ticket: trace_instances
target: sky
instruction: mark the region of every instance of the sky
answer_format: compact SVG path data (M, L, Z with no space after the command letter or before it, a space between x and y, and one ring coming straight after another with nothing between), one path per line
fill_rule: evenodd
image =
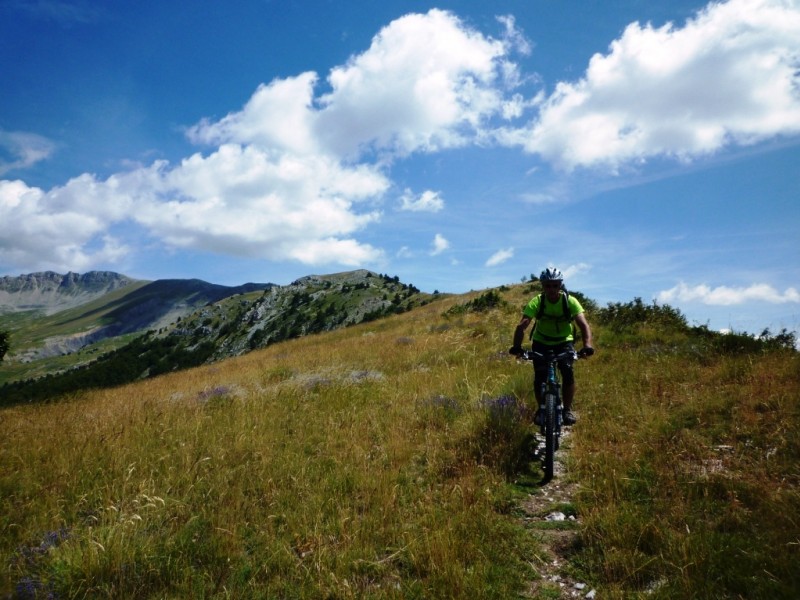
M692 324L752 333L800 328L800 0L729 0L725 2L618 0L455 0L436 2L384 0L213 0L200 4L174 0L0 0L0 274L109 270L140 279L197 278L226 286L250 282L287 284L302 276L364 268L394 276L425 291L458 293L518 282L552 265L564 272L567 285L604 304L641 298L678 307Z

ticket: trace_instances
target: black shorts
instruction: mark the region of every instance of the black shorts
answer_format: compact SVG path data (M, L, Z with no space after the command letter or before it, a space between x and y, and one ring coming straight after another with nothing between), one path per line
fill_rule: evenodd
M563 385L570 385L574 383L573 358L569 358L558 361L558 367L562 377L562 381ZM566 350L572 350L574 353L574 347L572 342L567 342L560 344L550 345L535 341L531 344L533 352L545 352L553 349L556 353L560 353ZM536 389L540 389L541 385L545 383L547 379L547 371L548 367L547 362L541 359L534 358L535 382Z

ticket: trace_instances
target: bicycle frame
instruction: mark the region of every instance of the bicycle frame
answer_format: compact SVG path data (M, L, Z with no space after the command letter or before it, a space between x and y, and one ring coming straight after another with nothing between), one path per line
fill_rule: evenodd
M544 484L552 479L554 472L554 456L560 445L563 407L562 403L560 373L557 366L559 362L565 359L577 360L578 356L574 350L563 351L559 353L549 350L543 353L530 350L523 353L521 357L527 360L544 359L547 363L547 378L542 384L539 401L540 427L541 433L545 439L545 450L543 458Z

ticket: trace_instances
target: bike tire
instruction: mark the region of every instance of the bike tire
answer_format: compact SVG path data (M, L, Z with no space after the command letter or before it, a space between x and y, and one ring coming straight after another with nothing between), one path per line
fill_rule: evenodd
M544 461L543 468L546 481L552 479L554 472L554 458L557 447L557 416L556 412L557 404L557 396L551 392L545 393L544 402L545 407L544 414L545 446Z

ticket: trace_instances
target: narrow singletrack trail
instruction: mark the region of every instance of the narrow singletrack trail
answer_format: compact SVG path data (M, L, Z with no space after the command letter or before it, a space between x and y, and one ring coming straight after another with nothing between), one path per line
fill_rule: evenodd
M570 576L567 566L579 540L579 518L574 509L574 496L580 485L568 477L563 461L569 455L570 441L570 430L565 428L562 432L561 446L555 457L554 478L547 483L534 488L520 503L520 518L543 549L541 555L532 556L529 560L532 567L540 576L529 582L525 597L534 598L579 598L591 600L600 598L592 587Z

